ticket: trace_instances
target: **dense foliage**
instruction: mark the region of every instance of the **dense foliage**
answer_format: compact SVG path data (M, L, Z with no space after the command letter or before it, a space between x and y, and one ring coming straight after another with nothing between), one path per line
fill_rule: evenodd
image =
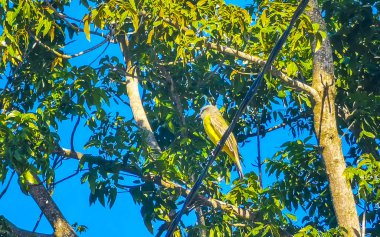
M29 183L38 184L32 174L37 174L48 189L54 189L56 167L67 158L60 145L62 141L58 130L64 121L84 121L91 134L85 148L95 149L98 153L84 156L78 163L83 183L89 182L90 201L112 206L118 195L118 190L127 189L141 209L142 217L147 228L153 233L152 221L170 222L177 207L183 199L183 190L163 185L163 181L190 188L213 146L208 140L196 115L205 104L212 103L219 105L226 119L230 120L278 38L285 29L296 7L296 1L255 1L245 9L222 1L201 0L197 1L132 0L86 1L75 2L65 1L51 1L1 0L0 5L0 40L2 87L0 98L2 113L0 117L0 180L5 183L13 171L17 171L21 188L27 195ZM256 213L254 220L243 218L230 210L199 204L209 236L279 236L286 232L300 236L336 236L339 231L328 187L328 181L315 136L312 108L313 104L308 95L284 83L275 72L265 76L265 85L260 88L234 132L240 144L244 145L258 135L263 138L278 124L290 131L289 141L279 148L274 156L263 161L247 160L246 166L251 163L263 165L262 174L255 168L249 167L244 181L236 181L232 162L222 154L211 169L199 193L204 196ZM352 184L360 213L365 213L368 230L374 236L379 235L380 169L379 147L380 115L380 24L379 4L375 1L359 1L326 0L320 5L329 30L325 32L305 14L298 20L274 66L287 76L307 84L312 85L312 46L314 41L317 51L325 37L331 38L337 86L338 123L341 135L348 145L346 176ZM147 133L131 115L126 80L131 74L138 78L143 105L161 152L152 149L146 141ZM66 53L72 41L77 41L83 53L96 52L85 64L76 62L73 58L85 56ZM181 227L176 234L185 233L196 236L203 227L199 221ZM259 60L256 64L223 50L222 46L253 55ZM127 38L127 56L131 64L126 63L118 46ZM261 185L262 180L269 176L276 177L275 181ZM294 214L301 210L305 213L299 221ZM76 7L79 13L71 14L71 7ZM73 137L72 146L67 148L75 152Z

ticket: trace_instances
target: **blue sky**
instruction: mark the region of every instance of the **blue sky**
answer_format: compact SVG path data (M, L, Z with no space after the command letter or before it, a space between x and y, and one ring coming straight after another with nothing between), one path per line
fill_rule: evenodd
M81 174L58 185L53 193L53 198L69 222L87 226L88 230L80 236L86 237L109 236L151 236L143 222L140 212L140 207L134 204L132 199L129 193L120 193L112 209L104 207L97 203L91 206L89 204L89 188L87 183L81 185L80 180ZM0 213L17 226L28 230L32 230L40 213L39 209L31 197L24 195L20 190L17 183L17 179L15 176L8 191L0 202ZM288 130L280 129L266 135L261 141L261 156L264 158L272 157L281 145L292 137ZM251 171L253 168L251 164L255 161L257 156L256 139L252 139L252 141L244 146L240 150L245 162L243 168L245 173ZM85 153L94 153L94 150L84 150L83 147L90 134L88 130L84 127L82 121L76 133L75 143L76 150ZM72 127L75 121L66 121L61 124L58 132L61 137L61 146L69 148L69 144ZM65 177L75 172L78 162L69 160L64 162L63 166L57 172L57 180ZM74 65L85 65L92 61L102 49L95 52L75 59L70 62ZM65 52L69 54L84 50L79 46L85 42L85 36L81 35L82 39L66 48ZM52 229L44 217L36 232L51 233ZM127 117L131 117L130 111L125 106L119 105L113 105L113 110L118 111L123 111ZM108 54L113 54L120 57L120 53L117 46L111 44L107 51ZM245 5L249 1L226 1L234 4ZM93 36L91 43L95 44L101 40ZM185 219L191 223L196 220L191 216ZM271 182L273 178L263 180L265 185ZM157 223L154 228L157 229L159 225ZM77 9L70 10L74 13Z

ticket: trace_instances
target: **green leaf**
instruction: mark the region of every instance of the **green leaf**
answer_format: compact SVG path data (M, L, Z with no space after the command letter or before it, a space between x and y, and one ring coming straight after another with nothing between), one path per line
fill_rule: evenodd
M295 76L298 70L298 69L297 65L293 62L291 62L287 64L287 70L286 68L288 76Z
M133 9L133 10L137 10L135 1L133 0L129 0L129 2L130 4Z
M30 170L26 170L26 171L22 173L22 177L26 180L28 184L32 184L35 185L39 183L37 179L34 176Z
M315 37L316 35L316 41L315 52L316 52L321 48L323 40L320 34L316 34Z
M54 40L55 34L55 27L53 27L55 26L51 27L49 31L50 41L52 42Z
M135 33L138 29L139 25L139 17L137 15L133 15L132 19L132 23L134 28Z
M90 6L89 5L89 4L87 0L80 0L80 3L84 5L88 10Z
M197 2L197 6L202 6L208 1L206 0L201 0Z
M363 137L363 135L367 137L375 139L373 138L377 137L371 132L367 132L369 131L362 130L360 134L360 137Z
M49 20L45 20L44 23L44 29L42 33L43 36L46 36L49 32L52 26L52 22Z
M148 33L147 40L147 44L151 45L150 44L152 43L152 39L154 34L154 28Z
M284 214L290 219L294 221L297 221L297 217L295 215L288 213Z
M195 36L195 32L192 30L187 30L185 33L186 36L190 37L194 37Z
M320 27L318 23L314 23L312 24L313 32L314 33L316 33L319 29Z
M86 14L83 19L84 24L84 28L83 30L85 34L87 40L90 41L91 37L90 30L90 23L91 19L90 15L88 15Z
M279 91L278 92L278 97L281 98L285 98L287 96L285 91L281 90ZM277 117L277 113L275 116Z
M11 112L7 114L6 120L9 120L11 118L19 117L21 114L19 111L15 110L11 111Z

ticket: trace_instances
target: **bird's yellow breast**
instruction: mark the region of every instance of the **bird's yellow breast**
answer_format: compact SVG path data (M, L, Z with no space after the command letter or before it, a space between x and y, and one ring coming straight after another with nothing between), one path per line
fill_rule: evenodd
M213 124L212 126L211 120L209 115L208 115L204 117L203 123L206 133L212 142L216 145L219 141L221 138L215 130Z
M217 131L212 123L210 116L211 115L206 115L203 121L203 122L206 133L212 142L216 145L220 140L224 132L224 130L222 133ZM235 157L234 151L230 149L229 148L227 144L226 144L222 147L222 151L226 152L232 159L238 159L238 157ZM236 154L238 154L237 151Z

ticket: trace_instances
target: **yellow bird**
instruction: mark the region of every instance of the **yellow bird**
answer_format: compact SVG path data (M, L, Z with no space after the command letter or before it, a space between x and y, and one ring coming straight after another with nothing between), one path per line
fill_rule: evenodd
M207 105L202 108L200 113L200 117L202 118L205 131L208 136L212 142L216 145L222 137L225 131L227 130L228 126L227 122L224 119L222 115L216 106L211 105ZM222 149L222 151L226 152L231 159L232 159L235 164L240 178L243 180L244 176L240 162L237 142L233 134L231 133L228 138Z

